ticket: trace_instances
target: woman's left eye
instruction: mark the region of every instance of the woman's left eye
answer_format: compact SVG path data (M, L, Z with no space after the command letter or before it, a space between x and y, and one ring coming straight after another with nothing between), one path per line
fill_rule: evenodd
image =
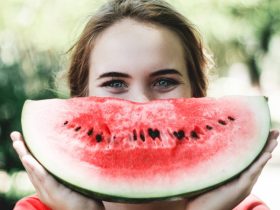
M178 86L176 85L180 84L180 82L176 80L168 78L162 78L157 80L153 83L153 87L160 90L166 90L166 89L168 90L175 86Z

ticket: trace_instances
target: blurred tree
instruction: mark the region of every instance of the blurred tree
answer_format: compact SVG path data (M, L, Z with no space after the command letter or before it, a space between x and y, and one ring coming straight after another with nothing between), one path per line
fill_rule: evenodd
M250 4L230 3L225 7L220 10L221 14L225 16L228 20L221 24L230 24L231 28L233 28L234 34L228 35L232 38L226 40L221 36L213 36L213 31L210 32L210 37L208 37L208 42L216 57L218 62L217 66L220 73L226 73L226 71L230 65L236 62L244 62L248 67L251 79L252 85L257 86L261 89L260 84L260 77L262 69L261 66L262 60L269 51L270 44L273 37L280 34L280 1L276 0L265 0L261 1L255 1ZM223 29L224 27L218 26Z
M59 65L54 52L38 52L34 49L29 48L17 52L20 58L12 63L7 63L0 58L0 111L0 170L4 170L10 174L23 169L23 168L17 156L13 150L9 136L11 131L16 130L21 131L21 111L24 101L29 98L34 99L52 98L57 96L54 91L54 86L52 81L53 75L57 70ZM1 209L12 209L13 201L19 198L15 195L11 195L7 198L5 194L0 194L0 205Z

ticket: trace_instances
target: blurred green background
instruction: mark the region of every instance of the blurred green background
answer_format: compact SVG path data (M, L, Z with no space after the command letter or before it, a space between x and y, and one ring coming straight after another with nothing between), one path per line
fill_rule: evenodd
M0 2L0 210L11 209L15 202L22 197L34 192L25 172L15 153L12 148L9 133L14 130L21 130L20 118L22 106L26 99L40 99L58 97L67 97L68 93L63 81L59 80L59 87L55 86L54 79L57 72L66 69L68 56L67 51L76 40L88 18L103 1L99 0L92 1L86 0L81 1L69 0L9 0ZM272 117L272 125L275 129L280 127L280 6L280 0L229 0L225 1L219 0L198 0L194 1L178 0L169 0L170 3L187 17L197 26L206 44L214 56L215 66L210 73L210 83L209 96L218 96L228 94L238 94L251 95L262 94L268 96ZM274 161L278 173L280 162ZM277 206L272 200L270 206Z

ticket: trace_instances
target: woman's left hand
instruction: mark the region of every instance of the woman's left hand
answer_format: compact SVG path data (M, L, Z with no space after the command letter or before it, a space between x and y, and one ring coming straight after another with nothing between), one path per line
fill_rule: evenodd
M11 133L11 138L13 141L13 146L16 151L26 170L30 180L32 183L41 202L42 202L52 210L83 210L87 209L94 210L103 210L105 209L102 201L90 199L76 192L75 192L61 184L48 173L43 167L29 152L23 140L22 135L18 132Z
M272 153L277 145L277 139L279 135L279 131L273 129L270 133L265 147L261 154L255 162L247 169L243 172L238 177L227 183L217 188L205 193L198 196L192 199L188 200L186 210L199 210L203 209L212 210L231 210L235 207L250 194L252 189L268 160L272 157Z

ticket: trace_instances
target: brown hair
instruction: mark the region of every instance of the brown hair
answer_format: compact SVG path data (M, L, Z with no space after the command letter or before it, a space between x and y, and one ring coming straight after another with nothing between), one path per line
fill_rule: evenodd
M138 21L151 23L160 25L168 28L176 33L182 41L185 53L185 57L188 74L190 80L193 97L201 97L206 96L207 82L206 72L208 60L203 51L204 50L198 33L186 18L173 9L169 4L161 0L110 0L99 9L90 19L86 25L79 39L71 49L73 51L70 65L67 77L70 89L70 95L74 97L77 96L88 96L89 59L90 53L94 46L94 42L97 36L110 26L120 20L126 18L131 18Z

